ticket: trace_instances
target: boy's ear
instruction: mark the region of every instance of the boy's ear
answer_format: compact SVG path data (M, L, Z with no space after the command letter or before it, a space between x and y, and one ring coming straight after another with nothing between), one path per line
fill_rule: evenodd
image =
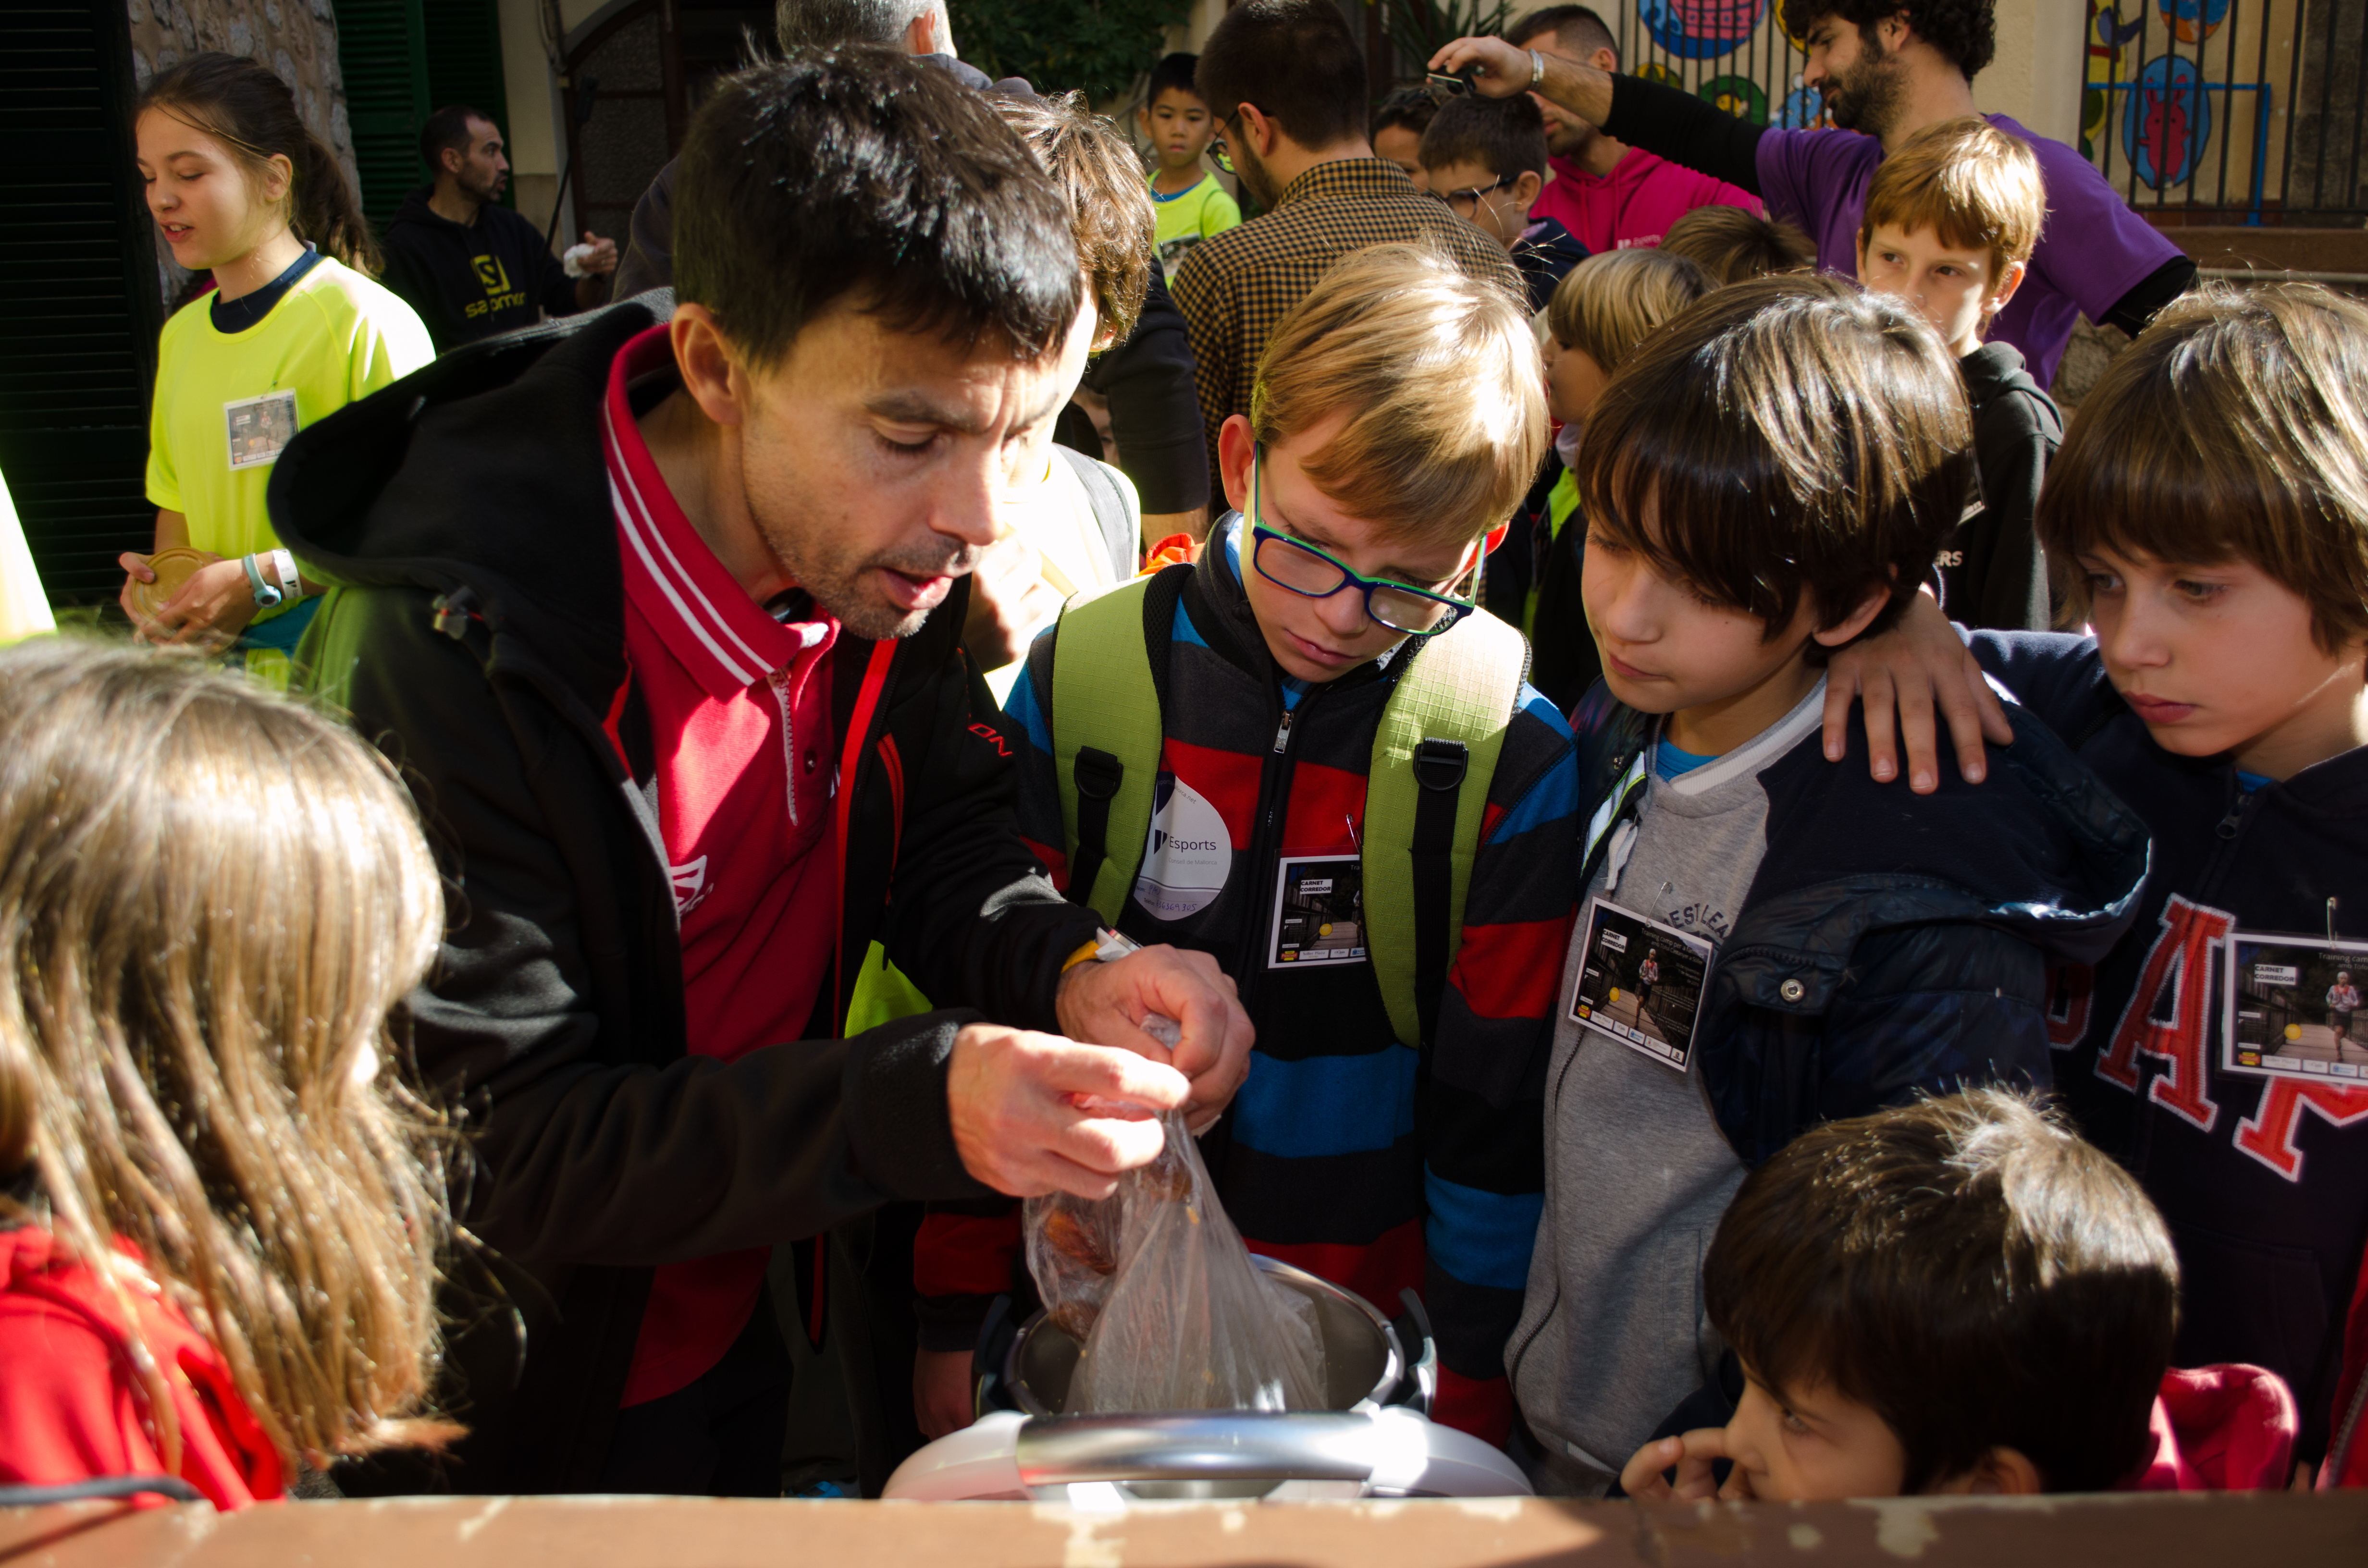
M2001 275L1996 289L1984 301L1983 310L1986 317L1993 318L2011 301L2027 275L2028 262L2015 262L2009 264Z
M1832 626L1816 631L1813 634L1817 642L1828 648L1839 648L1859 636L1883 610L1889 602L1894 590L1894 585L1882 585L1870 587L1847 618Z
M1513 187L1513 194L1517 204L1526 209L1534 204L1542 194L1543 184L1543 176L1534 170L1524 170L1518 178Z
M1484 540L1482 553L1484 558L1497 551L1504 542L1508 536L1510 525L1509 520L1499 524L1487 534Z
M1969 1471L1951 1478L1931 1490L1942 1494L1971 1495L2039 1495L2046 1491L2045 1480L2036 1464L2020 1450L2009 1446L1998 1445L1987 1449Z
M1230 507L1246 513L1249 494L1250 474L1255 456L1255 445L1250 422L1247 416L1236 413L1227 418L1220 432L1218 463L1220 482Z

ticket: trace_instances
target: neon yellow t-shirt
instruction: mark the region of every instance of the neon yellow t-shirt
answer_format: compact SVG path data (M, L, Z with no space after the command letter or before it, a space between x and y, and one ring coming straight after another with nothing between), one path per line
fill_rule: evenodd
M145 487L148 500L160 508L187 515L190 546L231 558L277 548L265 497L277 453L298 430L433 360L434 350L426 328L409 306L385 288L324 256L253 327L223 335L212 325L210 294L181 309L162 330Z
M1213 174L1206 174L1197 185L1172 197L1152 188L1156 215L1156 239L1166 278L1169 280L1192 245L1241 222L1239 205L1228 195Z

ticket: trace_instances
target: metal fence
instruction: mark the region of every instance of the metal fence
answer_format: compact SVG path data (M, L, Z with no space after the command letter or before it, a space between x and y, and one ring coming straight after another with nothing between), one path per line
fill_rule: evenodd
M2368 0L2044 0L2084 8L2083 53L2060 68L2082 74L2080 148L2134 206L2172 222L2358 227L2368 214L2362 105L2368 98L2368 53L2362 38ZM1626 0L1599 7L1618 31L1624 68L1695 93L1755 123L1807 128L1827 124L1819 95L1801 81L1805 53L1783 28L1774 0Z

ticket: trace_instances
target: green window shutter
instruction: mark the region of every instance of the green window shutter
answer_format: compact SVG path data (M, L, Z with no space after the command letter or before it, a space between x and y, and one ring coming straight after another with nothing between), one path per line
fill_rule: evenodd
M496 0L418 0L426 26L427 111L450 104L466 104L489 117L508 136L509 132L501 39ZM504 188L503 204L515 207L514 186Z
M393 222L405 195L427 179L416 148L420 127L432 109L424 0L336 0L339 56L365 212L381 233Z

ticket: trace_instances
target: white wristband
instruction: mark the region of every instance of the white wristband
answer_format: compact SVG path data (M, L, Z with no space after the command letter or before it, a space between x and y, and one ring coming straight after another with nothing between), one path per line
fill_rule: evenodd
M303 596L299 571L291 552L283 547L271 551L271 558L279 584L286 599L292 601Z

